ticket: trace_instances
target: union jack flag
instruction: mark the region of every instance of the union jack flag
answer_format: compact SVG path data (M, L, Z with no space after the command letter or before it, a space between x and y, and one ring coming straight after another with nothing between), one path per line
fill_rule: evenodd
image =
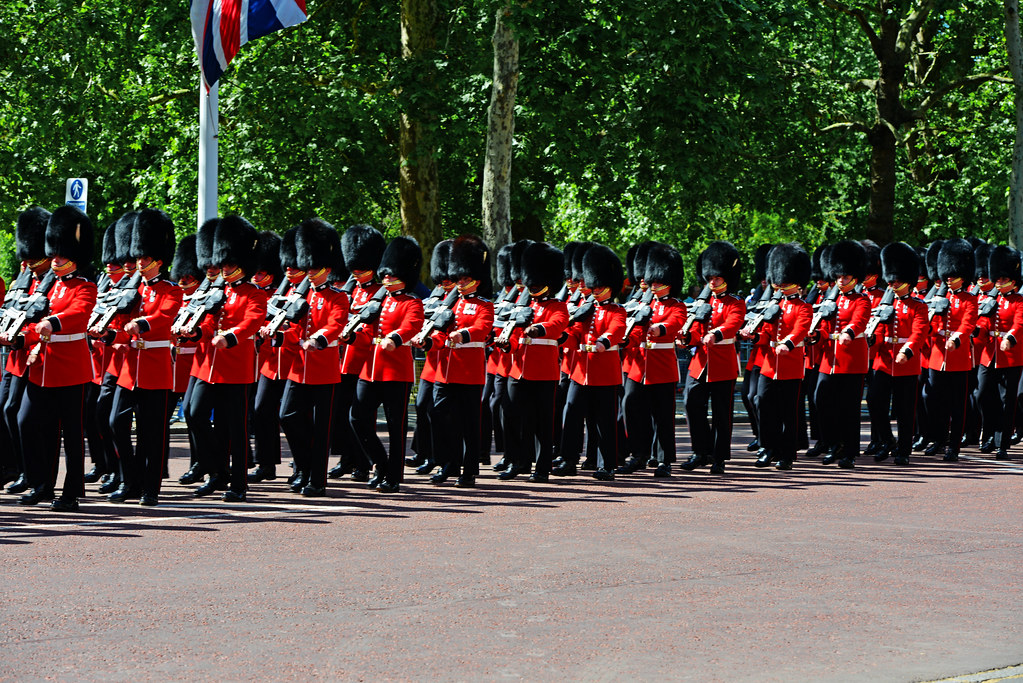
M306 0L191 0L190 12L193 36L204 80L208 88L217 82L242 45L249 41L300 23L307 19Z

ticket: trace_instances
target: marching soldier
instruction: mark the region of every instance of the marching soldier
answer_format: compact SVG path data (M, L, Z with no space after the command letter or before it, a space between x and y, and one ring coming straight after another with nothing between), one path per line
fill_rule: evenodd
M876 243L869 239L861 240L867 254L865 277L860 290L868 297L872 311L877 309L885 292L885 288L879 285L879 277L881 273L880 250ZM882 441L879 437L879 433L875 429L875 424L871 420L869 442L862 455L875 455L879 450ZM865 383L869 394L874 375L873 364L877 348L873 345L868 345L868 368ZM885 433L891 431L889 426Z
M758 390L760 372L768 353L771 351L766 339L758 336L752 343L749 355L743 373L741 399L748 415L754 438L747 446L747 451L756 452L761 456L763 448L759 441L760 421L755 401ZM756 288L746 301L747 311L757 304L765 291L772 290L766 280L766 267L768 255L773 245L769 243L759 245L754 254L754 269L753 282Z
M978 312L978 326L974 328L973 349L974 367L971 380L972 386L967 430L970 437L964 436L964 446L969 445L968 438L978 445L981 453L993 453L996 447L991 427L992 418L985 414L985 409L980 400L979 391L979 377L982 356L993 357L995 352L994 338L980 329L980 318L987 315L981 311L993 311L997 304L997 291L989 276L989 258L994 245L985 243L978 248L975 255L976 266L975 271L975 286L972 291L977 294Z
M710 473L722 475L730 452L733 418L732 396L738 373L738 359L735 347L735 338L743 324L745 309L744 301L729 292L741 283L741 255L730 242L719 241L711 243L702 253L698 263L701 278L711 290L711 314L709 320L695 322L690 330L679 335L684 344L696 347L690 364L685 391L685 410L691 438L692 456L680 466L688 472L711 463ZM714 423L712 428L708 415L708 402L713 413Z
M808 339L804 347L804 377L800 393L806 398L807 408L807 420L809 428L809 439L813 440L814 444L808 448L806 453L807 457L817 457L824 451L826 445L821 443L821 429L815 397L816 388L819 377L819 369L823 354L822 345L810 343ZM825 250L831 248L826 245L821 245L816 248L811 258L811 279L816 289L816 293L810 303L815 305L824 297L833 284L825 275L821 264Z
M486 403L486 409L489 416L489 429L484 422L483 433L484 443L480 453L490 453L491 439L495 452L506 453L504 425L505 418L495 393L499 369L505 366L505 351L495 344L491 344L488 349L486 372L487 377L482 400ZM502 246L498 251L496 263L497 285L499 290L495 299L495 316L500 305L510 305L514 302L516 291L515 282L512 276L512 244ZM493 466L493 471L502 472L510 465L510 459L502 456Z

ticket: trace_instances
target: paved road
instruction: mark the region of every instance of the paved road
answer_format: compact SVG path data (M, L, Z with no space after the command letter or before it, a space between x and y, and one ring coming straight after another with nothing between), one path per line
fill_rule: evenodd
M13 496L0 496L0 680L495 680L918 681L955 676L1023 663L1023 463L970 458L954 466L918 457L909 469L862 461L852 472L801 459L793 472L759 471L739 448L749 434L736 433L736 455L725 478L698 473L655 481L647 471L604 484L582 476L553 486L497 481L488 473L475 491L433 486L414 474L405 483L411 493L387 498L352 482L332 483L325 501L286 494L281 480L256 486L244 507L194 500L187 488L169 484L157 509L110 505L91 495L82 515L16 507ZM186 467L180 434L176 435L172 474Z

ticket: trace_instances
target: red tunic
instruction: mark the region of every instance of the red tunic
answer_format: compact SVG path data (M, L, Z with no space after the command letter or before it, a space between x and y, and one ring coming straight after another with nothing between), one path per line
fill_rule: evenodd
M240 384L252 384L255 380L255 336L265 321L268 297L268 293L248 282L227 285L225 289L225 302L218 314L205 317L200 327L202 344L200 348L205 350L201 358L197 355L198 371L194 373L197 378L209 383ZM220 333L228 339L228 348L219 349L212 346L212 338Z
M349 301L347 294L323 284L320 288L310 288L306 297L309 304L309 312L304 319L294 326L300 339L315 341L319 339L326 344L325 348L303 349L296 343L297 357L290 367L287 377L291 381L312 385L335 384L341 381L339 338L345 323L348 319Z
M1023 346L1019 343L1020 335L1023 330L1023 296L1014 291L1007 295L999 293L997 311L992 317L982 317L978 319L977 327L980 331L980 338L991 337L991 343L982 351L980 364L989 367L993 362L996 368L1016 367L1023 365ZM1007 352L1001 350L1001 341L1006 338L1010 339L1011 349Z
M373 325L363 325L359 334L367 333L371 344L371 354L368 362L363 365L359 379L370 381L380 381L413 382L415 378L413 357L408 342L422 329L424 321L424 312L421 300L408 294L387 294L383 301L379 320ZM389 352L381 349L380 342L389 336L398 346Z
M139 288L141 303L134 321L140 326L141 334L130 341L117 384L127 389L170 390L174 388L174 371L172 357L171 326L182 304L183 292L179 286L163 279L150 283L143 283Z
M949 303L949 312L941 316L935 316L930 325L931 344L928 359L928 368L943 371L967 371L972 369L973 365L971 342L973 331L977 323L977 297L962 289L956 292L949 292L947 296ZM959 346L946 352L945 346L948 339L958 340Z
M820 368L821 372L828 374L865 374L868 369L868 347L864 333L871 314L871 307L867 295L853 291L839 295L837 302L838 310L835 319L821 322L824 354ZM842 333L847 333L854 338L850 344L839 344L839 338Z
M695 323L690 330L691 345L695 347L695 352L689 366L689 376L699 379L707 371L704 380L710 382L735 380L738 375L738 359L735 344L736 336L743 325L746 308L743 300L728 293L711 296L712 315L709 323ZM708 333L713 334L717 340L708 347L701 339Z
M768 349L761 371L764 377L777 380L785 380L802 379L804 375L804 356L802 352L813 316L812 305L794 295L780 301L781 314L774 322L764 324L762 338L766 340ZM787 345L790 349L789 353L779 354L775 352L778 345Z
M375 353L372 330L367 326L363 326L356 331L354 339L345 349L341 363L341 374L356 375L361 376L366 365L373 357ZM382 285L370 281L367 285L359 284L354 288L350 299L349 317L357 315L359 310L370 300Z
M606 386L622 384L622 374L621 359L617 349L624 341L626 314L624 308L616 303L605 302L596 304L590 320L577 322L569 326L567 345L576 351L570 374L571 380L579 384L589 386ZM596 350L598 344L602 347L601 351Z
M13 375L19 377L24 377L27 369L27 360L29 351L27 345L17 349L10 349L6 364L6 370ZM35 290L40 280L38 276L33 275L26 295L31 295Z
M431 336L434 345L440 348L437 367L436 382L448 384L459 384L482 385L486 380L486 341L493 331L494 311L493 303L485 299L475 296L466 297L460 296L456 303L453 311L455 318L453 329L448 332L434 332ZM450 332L461 332L462 340L454 343L449 340Z
M27 326L28 331L25 336L25 345L29 350L39 343L39 356L36 362L29 366L27 378L34 384L45 387L67 387L91 382L93 375L90 350L88 344L86 330L97 296L97 284L73 273L57 281L48 294L50 313L46 320L50 321L54 330L47 341L42 343L33 323Z
M929 330L927 319L927 306L919 298L908 296L895 299L893 306L895 312L891 322L879 326L875 332L875 354L872 367L893 377L915 376L920 374L922 357ZM894 362L895 358L902 351L909 359L907 363L901 365Z
M556 381L560 380L559 355L559 340L568 325L568 310L565 302L550 298L537 299L533 298L530 305L534 312L532 325L537 325L543 328L542 334L534 338L525 336L523 330L518 329L513 332L509 354L513 360L510 375L513 379L522 379L536 381Z
M648 325L634 327L629 337L627 353L631 360L626 371L627 377L633 381L648 385L652 384L675 383L679 381L678 362L673 341L685 323L687 316L687 309L683 302L673 297L664 297L651 301L651 317ZM649 336L650 331L656 328L662 333L655 337Z

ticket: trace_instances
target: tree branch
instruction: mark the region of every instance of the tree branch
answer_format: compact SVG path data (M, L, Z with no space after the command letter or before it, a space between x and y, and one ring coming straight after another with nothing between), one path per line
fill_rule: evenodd
M863 10L851 7L843 2L836 0L821 0L825 6L854 18L858 23L866 35L876 56L880 56L883 47L877 34L869 22L868 18Z
M857 121L844 121L831 124L823 128L818 129L818 132L822 134L835 130L849 130L866 134L870 132L870 127L865 124L865 123Z
M942 100L944 96L955 90L964 89L978 86L986 82L996 82L1006 84L1012 84L1012 79L998 75L1008 71L1008 65L992 72L970 75L956 81L951 82L935 90L922 101L920 105L911 112L911 118L915 120L923 118L927 110Z
M150 106L156 106L178 99L192 95L196 93L196 89L184 89L172 91L161 95L155 95L149 98L149 102Z
M934 4L934 0L921 0L902 23L897 40L895 49L897 53L904 56L907 55L913 44L914 38L919 31L921 27L927 19Z

